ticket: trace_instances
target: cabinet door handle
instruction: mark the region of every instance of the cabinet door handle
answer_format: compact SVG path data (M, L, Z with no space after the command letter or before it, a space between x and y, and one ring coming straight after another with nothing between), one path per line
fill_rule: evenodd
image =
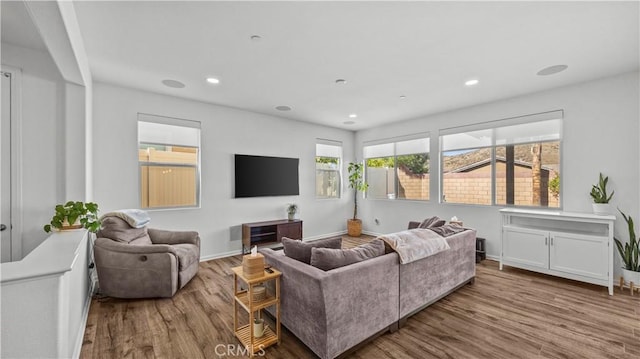
M545 247L548 243L548 237L545 236Z
M553 245L553 239L555 238L551 237L550 240L550 244Z

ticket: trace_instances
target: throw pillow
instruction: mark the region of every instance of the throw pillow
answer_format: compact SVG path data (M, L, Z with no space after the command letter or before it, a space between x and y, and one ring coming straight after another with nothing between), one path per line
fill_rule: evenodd
M447 222L437 216L433 216L422 221L418 228L426 229L427 228L439 227L445 224Z
M370 242L351 249L343 249L313 248L311 252L311 265L318 268L326 271L380 256L385 254L385 247L384 242L378 239L375 239Z
M111 217L106 217L101 220L101 229L97 232L97 237L109 238L118 242L131 243L135 241L135 244L151 244L151 240L143 239L137 241L135 240L144 237L148 237L147 227L139 228L132 228L127 222L120 218L109 216Z
M307 242L303 242L300 240L294 240L283 236L282 241L284 252L286 256L297 260L307 264L310 264L312 248L329 248L340 249L342 246L342 237L335 237Z

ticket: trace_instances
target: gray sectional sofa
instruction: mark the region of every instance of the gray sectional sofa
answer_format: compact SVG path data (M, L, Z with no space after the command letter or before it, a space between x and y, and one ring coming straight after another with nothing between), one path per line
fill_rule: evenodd
M388 330L394 331L412 315L467 283L472 283L475 277L475 230L467 230L446 238L451 249L408 264L400 264L398 255L394 252L343 267L325 271L288 257L280 250L262 249L266 262L282 272L281 291L281 323L321 358L335 358L357 345Z

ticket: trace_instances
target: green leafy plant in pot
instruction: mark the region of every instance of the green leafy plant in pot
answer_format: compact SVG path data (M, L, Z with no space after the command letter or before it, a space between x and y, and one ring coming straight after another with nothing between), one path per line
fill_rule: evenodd
M592 205L593 207L593 213L601 215L610 214L609 202L616 191L612 191L608 196L607 192L608 176L604 177L601 172L599 175L599 180L597 184L592 186L590 194L594 202Z
M614 238L615 243L623 263L622 272L625 283L629 284L631 281L636 285L640 285L640 263L639 259L640 255L640 239L637 238L635 232L634 223L632 217L627 215L619 210L627 224L629 236L629 241L623 244L620 240Z
M349 188L354 188L354 213L353 218L347 221L348 233L349 236L358 237L362 234L362 221L356 217L358 208L357 202L358 198L358 192L365 192L368 188L368 184L364 180L364 163L356 163L350 162L348 166L349 180Z
M295 215L297 212L298 208L297 204L293 203L291 203L287 205L286 211L288 216L288 220L290 220L290 221L295 219Z
M99 230L101 224L98 218L98 206L96 203L90 202L85 203L80 201L70 201L64 204L58 204L55 208L55 213L51 220L50 224L44 225L44 231L48 233L54 229L63 230L85 228L94 233Z

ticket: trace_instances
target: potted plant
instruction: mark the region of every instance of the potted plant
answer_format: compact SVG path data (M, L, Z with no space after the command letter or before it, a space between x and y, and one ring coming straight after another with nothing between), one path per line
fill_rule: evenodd
M291 221L295 219L295 215L297 212L298 208L297 204L293 203L291 203L287 205L286 211L288 216L288 220Z
M607 190L608 176L604 178L601 172L599 175L599 180L597 184L592 186L590 194L594 202L592 205L594 213L602 215L610 213L609 202L616 191L612 191L610 195L607 195Z
M639 259L640 253L640 240L636 238L633 220L631 216L626 216L623 212L619 210L626 222L628 227L629 237L629 242L622 244L622 242L616 238L614 238L615 243L623 262L622 273L625 283L628 284L632 282L635 284L640 284L640 263Z
M101 224L98 218L98 206L96 203L90 202L85 203L80 201L70 201L64 204L58 204L55 208L55 213L51 220L50 224L44 225L44 231L48 233L52 231L53 227L59 230L67 230L72 229L85 228L92 232L97 232L99 229Z
M349 219L347 223L348 227L348 236L359 237L362 232L362 221L357 218L357 212L358 206L357 204L358 192L362 191L363 192L368 189L368 184L364 180L364 163L355 163L351 162L348 166L349 178L349 188L354 188L354 214L352 219Z

